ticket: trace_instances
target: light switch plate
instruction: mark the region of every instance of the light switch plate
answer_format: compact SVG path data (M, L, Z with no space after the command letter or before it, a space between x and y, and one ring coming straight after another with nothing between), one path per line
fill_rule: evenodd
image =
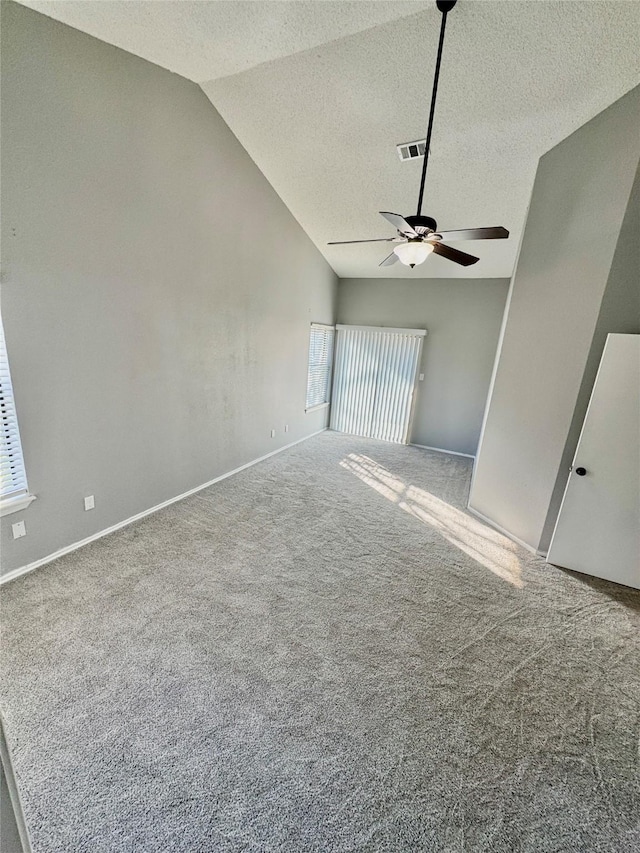
M95 508L95 500L93 494L84 498L84 508L86 512Z
M19 522L12 524L12 529L13 539L17 539L26 536L26 530L24 521L19 521Z

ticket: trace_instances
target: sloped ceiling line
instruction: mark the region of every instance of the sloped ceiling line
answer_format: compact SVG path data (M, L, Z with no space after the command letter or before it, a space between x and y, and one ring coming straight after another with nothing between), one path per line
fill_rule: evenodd
M512 272L537 164L542 155L640 82L640 4L605 0L459 2L450 14L424 208L444 230L502 224L512 232L509 240L465 244L464 248L482 260L466 269L433 256L417 270L377 267L383 256L377 245L327 246L328 241L394 236L377 211L414 212L421 161L399 162L394 145L424 136L440 18L433 2L387 2L319 0L179 2L102 2L21 0L33 8L200 83L206 95L340 277L509 277Z

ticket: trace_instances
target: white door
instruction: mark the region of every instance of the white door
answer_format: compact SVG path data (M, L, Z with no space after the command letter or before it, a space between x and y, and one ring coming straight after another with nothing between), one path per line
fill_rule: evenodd
M640 335L609 334L605 347L547 558L550 563L640 589Z
M414 392L425 330L336 325L337 333L331 406L331 429L361 436L407 444L409 438Z

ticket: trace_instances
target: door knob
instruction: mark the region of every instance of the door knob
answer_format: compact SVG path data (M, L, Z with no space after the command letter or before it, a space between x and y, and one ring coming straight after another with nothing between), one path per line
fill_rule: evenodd
M575 469L575 473L579 476L585 476L587 472L585 468L583 467L578 467Z

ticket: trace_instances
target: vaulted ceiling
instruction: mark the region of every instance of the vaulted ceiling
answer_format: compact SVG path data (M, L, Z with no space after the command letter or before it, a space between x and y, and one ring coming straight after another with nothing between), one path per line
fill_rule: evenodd
M399 162L395 144L425 137L440 18L433 0L351 0L347 3L330 0L235 0L152 2L129 0L94 2L21 0L30 7L197 82L340 277L486 277L511 276L539 156L640 82L640 3L549 0L460 0L449 19L423 213L434 216L442 229L503 225L511 231L510 240L456 244L480 256L480 263L465 269L433 255L413 271L399 265L380 269L386 245L327 247L327 241L392 236L394 231L377 213L380 209L415 214L421 162Z

